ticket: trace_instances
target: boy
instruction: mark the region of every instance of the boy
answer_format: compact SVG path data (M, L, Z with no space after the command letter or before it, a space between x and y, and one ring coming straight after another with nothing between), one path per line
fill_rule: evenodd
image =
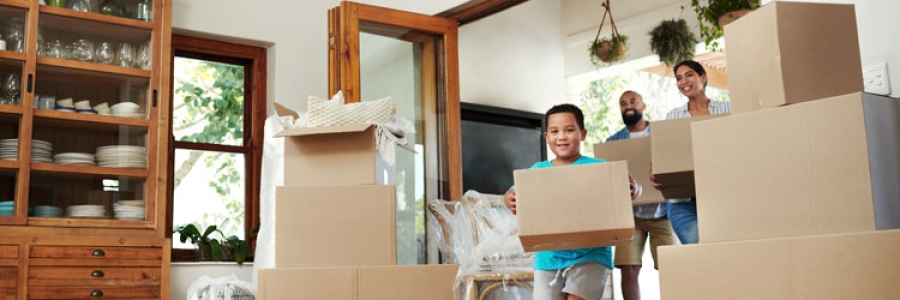
M577 249L536 252L534 264L534 289L533 300L598 300L602 298L609 273L613 265L611 247ZM604 162L604 160L580 155L580 145L587 135L584 125L582 110L572 104L562 104L553 107L546 112L545 117L546 130L544 136L551 151L557 156L554 160L535 163L531 168L543 168ZM516 215L515 190L513 186L504 196L505 205ZM631 179L632 185L632 199L635 198L636 184Z

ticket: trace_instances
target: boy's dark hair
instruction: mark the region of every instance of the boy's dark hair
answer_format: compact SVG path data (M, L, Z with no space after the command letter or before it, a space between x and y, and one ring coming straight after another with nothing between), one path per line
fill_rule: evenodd
M584 130L585 128L584 121L584 117L582 112L580 108L574 105L566 103L567 104L561 104L551 107L545 114L544 119L544 123L547 127L549 116L558 113L570 113L574 115L577 123L579 127L579 129Z

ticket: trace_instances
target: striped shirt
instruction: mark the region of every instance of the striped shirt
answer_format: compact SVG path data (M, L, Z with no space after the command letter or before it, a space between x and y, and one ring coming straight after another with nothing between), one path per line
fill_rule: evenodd
M714 101L710 100L708 107L709 112L711 115L722 114L730 114L730 102ZM691 117L688 107L687 103L680 107L673 109L667 113L666 118L667 120L689 118ZM692 200L692 198L682 198L680 199L668 199L667 202L673 202L677 203L682 202L688 202Z

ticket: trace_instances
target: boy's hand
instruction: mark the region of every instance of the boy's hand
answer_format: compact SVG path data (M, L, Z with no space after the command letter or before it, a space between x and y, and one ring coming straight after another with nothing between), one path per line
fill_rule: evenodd
M504 198L504 203L507 208L511 210L512 214L515 215L517 214L516 205L516 194L515 190L511 189L505 193Z
M652 186L658 190L660 190L664 188L664 186L663 184L656 181L652 171L652 165L651 165L649 174L649 178Z
M631 195L631 200L633 201L640 197L642 194L642 186L629 174L628 176Z

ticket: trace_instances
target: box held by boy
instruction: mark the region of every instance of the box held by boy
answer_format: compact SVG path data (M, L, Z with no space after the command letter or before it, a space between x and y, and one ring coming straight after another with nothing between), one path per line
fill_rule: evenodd
M623 245L630 243L633 235L634 224L628 176L628 167L626 162L620 161L583 165L548 168L515 170L514 177L516 191L517 213L519 236L525 250L529 252Z
M708 115L682 119L666 120L653 122L651 133L651 156L652 170L656 181L664 185L660 192L665 199L671 199L690 198L695 196L694 167L691 140L691 129L690 124L694 122L724 117L728 115ZM644 189L655 189L651 186L644 186ZM636 178L643 174L631 174Z
M725 39L728 49L727 62L732 113L738 114L757 110L863 91L863 79L855 10L853 4L833 4L774 1L727 25Z
M396 244L396 212L395 187L390 185L361 185L357 186L287 187L276 187L276 215L275 266L279 268L286 267L389 265L396 264L397 249Z
M853 232L900 228L900 115L896 99L858 92L850 94L695 123L693 127L694 162L696 167L698 224L701 243Z
M650 138L634 138L622 140L610 141L603 143L593 144L594 155L599 158L609 161L627 161L630 173L635 180L642 186L642 195L631 203L634 205L639 205L664 202L665 199L660 191L652 187L651 183L649 179L651 155Z

